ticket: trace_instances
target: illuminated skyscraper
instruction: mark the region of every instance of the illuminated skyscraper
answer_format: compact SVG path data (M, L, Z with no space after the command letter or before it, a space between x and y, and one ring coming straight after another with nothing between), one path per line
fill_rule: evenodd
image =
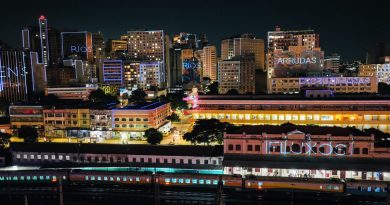
M251 93L255 93L255 69L256 71L255 63L255 59L252 53L251 55L237 56L228 60L218 61L218 73L219 93L224 94L233 89L237 90L241 94Z
M201 55L202 63L203 77L208 77L212 80L214 81L217 80L217 60L216 47L214 46L205 46L204 48L203 46L203 51Z
M122 60L105 60L103 63L103 83L106 85L112 85L117 86L119 87L123 85L123 64Z
M132 60L143 62L151 62L150 66L151 65L155 65L162 66L158 73L162 76L159 77L161 84L159 86L165 87L169 87L170 81L170 70L167 68L170 68L169 57L169 47L170 41L168 36L163 30L147 31L143 30L143 31L138 30L138 31L127 31L128 39L128 57ZM142 75L142 73L139 74Z
M45 72L44 74L43 64L39 64L37 61L37 53L33 52L11 51L0 51L0 97L5 99L10 102L17 102L24 101L28 99L28 94L33 94L30 92L37 92L43 90Z
M231 37L223 40L222 39L221 50L221 60L227 60L231 59L236 56L253 54L255 58L256 65L256 69L260 69L263 70L264 68L264 41L265 40L256 38L254 35L250 34L241 34L243 35Z
M304 47L308 50L312 50L319 47L319 34L317 34L312 30L304 30L282 31L278 25L274 31L268 32L267 43L268 48L267 51L267 69L274 68L274 50L280 49L283 51L288 51L291 46L295 46Z
M47 19L43 15L39 17L39 27L40 33L41 49L42 63L46 66L48 65L49 59L49 49L48 32Z
M92 62L93 60L93 53L92 34L89 32L85 31L82 31L78 32L61 32L61 48L62 58L65 59L84 60Z
M150 89L151 86L156 86L154 87L162 88L164 87L165 79L164 73L163 64L162 62L142 62L141 64L140 62L139 75L139 85L142 89L146 90Z

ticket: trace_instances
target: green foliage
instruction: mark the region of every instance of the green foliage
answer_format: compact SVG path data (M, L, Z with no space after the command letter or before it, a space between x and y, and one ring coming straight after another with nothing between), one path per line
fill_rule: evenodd
M93 91L92 91L89 96L89 100L93 102L100 103L107 103L118 102L116 97L111 95L105 94L103 90L102 89L98 89Z
M4 149L6 145L10 142L11 135L7 133L0 132L0 149Z
M172 122L180 122L180 118L176 113L172 113L171 115L166 118L168 120Z
M153 145L160 144L160 142L161 142L163 138L163 134L160 132L155 132L153 133L147 137L147 141L148 143Z
M158 144L162 141L163 137L163 134L156 129L154 128L149 128L149 129L145 131L145 136L147 140L148 143L153 145Z
M184 134L183 139L187 141L189 141L194 144L204 144L208 145L212 143L222 144L223 140L223 134L226 128L232 126L228 123L223 123L216 119L200 119L196 121L194 126L191 132Z
M383 94L390 94L390 85L387 84L382 82L379 82L378 85L378 93Z
M147 95L142 89L138 89L133 91L132 90L132 95L130 97L129 101L136 103L140 103L145 102L145 98Z
M211 84L207 86L206 90L206 94L211 95L218 95L218 82L215 82L211 83Z
M235 89L231 89L227 91L226 94L227 95L239 95L239 92Z
M18 135L19 137L24 139L25 142L37 142L39 135L38 137L38 132L36 128L30 126L28 127L23 127L18 130Z
M171 107L173 110L177 110L188 109L188 103L183 100L184 96L185 98L184 93L180 92L182 93L176 93L168 94L166 100L171 103Z

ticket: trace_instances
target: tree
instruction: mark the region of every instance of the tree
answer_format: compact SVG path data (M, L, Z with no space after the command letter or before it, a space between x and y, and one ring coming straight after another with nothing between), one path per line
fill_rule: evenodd
M211 84L207 86L206 90L206 94L213 95L218 95L218 82L215 82L211 83Z
M383 94L390 94L390 85L387 84L382 82L379 82L378 85L378 93Z
M133 91L132 92L132 96L131 94L130 100L131 102L138 103L145 102L145 98L147 95L142 89L138 89Z
M188 103L183 100L184 96L184 93L180 92L181 93L176 93L168 94L166 100L171 103L171 107L173 110L177 110L188 109Z
M229 123L225 123L221 122L217 119L201 119L196 121L194 126L191 132L185 134L183 137L184 140L189 141L194 144L197 144L195 143L210 145L208 144L213 143L222 144L223 140L223 133L225 129L231 126Z
M176 113L172 113L170 116L166 117L166 119L172 122L180 122L180 118Z
M150 128L146 130L144 135L146 138L152 134L158 132L160 132L156 129L154 128Z
M5 115L7 115L10 103L9 105L9 103L6 99L2 98L0 98L0 116Z
M98 103L107 103L118 102L116 97L105 93L104 92L102 89L96 89L98 90L91 91L91 92L88 98L89 98L90 101Z
M160 142L161 142L163 138L163 134L160 132L155 132L151 134L147 137L147 141L148 143L153 145L160 144Z
M38 138L38 132L36 128L30 126L28 127L23 127L18 130L18 135L19 137L24 139L25 142L37 142Z
M0 150L5 148L5 147L10 141L11 135L7 133L0 132Z
M226 94L227 95L239 95L239 92L235 89L231 89L227 91Z

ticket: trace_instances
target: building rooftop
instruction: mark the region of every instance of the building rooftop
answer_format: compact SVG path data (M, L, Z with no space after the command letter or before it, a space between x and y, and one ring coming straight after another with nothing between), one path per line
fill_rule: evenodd
M117 108L113 110L146 110L155 109L163 105L168 104L165 102L144 102L146 103L142 103L133 105L129 105L122 108Z
M227 130L227 134L241 134L244 132L247 134L259 134L263 133L272 134L290 133L288 132L298 131L302 132L306 134L317 135L325 135L329 134L333 136L351 136L349 135L358 136L372 136L369 134L361 131L355 128L351 127L345 127L347 128L339 127L329 127L325 126L307 125L295 125L291 123L286 123L279 125L258 125L250 126L248 125L233 127Z
M180 145L176 146L166 145L125 145L103 144L96 144L62 143L34 143L14 142L10 143L10 148L12 152L36 152L59 153L79 153L102 154L118 154L141 155L171 156L192 156L197 157L206 156L210 157L219 156L223 156L223 146L190 146Z
M287 100L285 101L292 100L309 100L307 101L314 100L316 101L321 100L332 101L332 100L336 101L341 100L389 100L389 104L390 102L390 95L370 94L333 94L333 95L329 97L319 98L310 98L303 96L305 95L297 94L282 95L276 94L266 94L262 95L199 95L199 100Z

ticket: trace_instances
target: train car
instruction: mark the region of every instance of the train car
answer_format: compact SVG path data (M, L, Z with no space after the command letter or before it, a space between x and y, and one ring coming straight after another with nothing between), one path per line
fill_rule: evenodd
M220 179L218 175L212 175L192 174L158 174L157 176L159 185L164 186L173 186L198 187L213 188L217 187L219 180Z
M37 171L31 170L25 170L21 171L1 171L0 174L0 184L10 184L14 185L18 184L22 184L22 185L27 183L30 184L57 184L60 179L63 183L67 183L68 177L68 173L67 171L55 170L41 170Z
M245 179L245 189L253 190L257 189L258 190L286 190L309 191L324 192L343 193L344 191L344 186L342 182L333 181L329 180L313 179L307 179L309 180L287 178L275 177L260 177L253 179L254 178Z
M120 172L114 171L116 172L102 171L73 171L69 173L69 181L73 184L105 184L109 185L113 184L124 185L144 185L152 183L152 176L150 173L142 172Z
M388 191L389 184L390 182L383 181L379 181L359 180L348 180L345 182L346 186L346 193L348 193L354 195L362 195L379 196L386 197L388 194L389 189Z

